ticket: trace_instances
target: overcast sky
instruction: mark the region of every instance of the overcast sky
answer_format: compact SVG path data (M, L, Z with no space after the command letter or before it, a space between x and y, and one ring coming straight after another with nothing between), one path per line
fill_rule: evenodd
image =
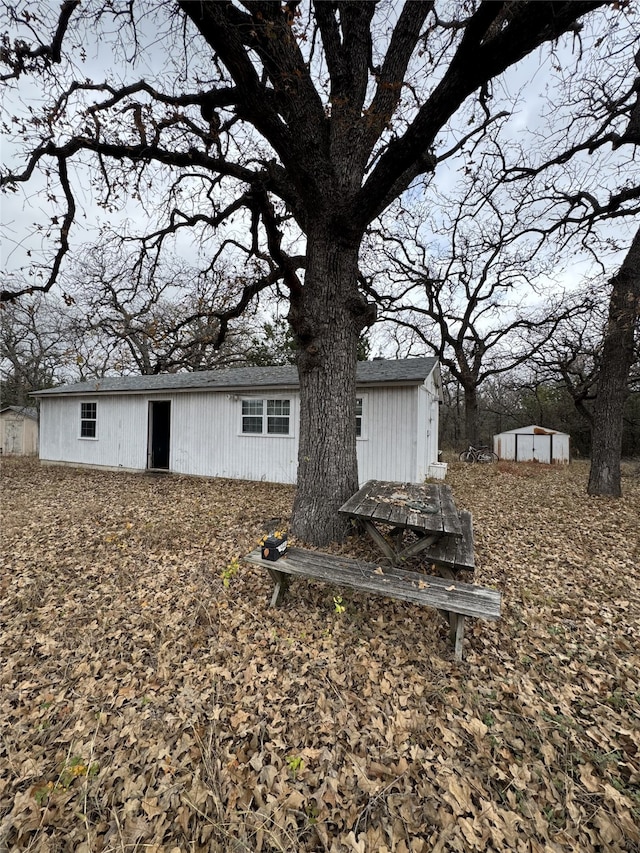
M502 131L504 138L528 144L533 132L544 128L542 115L547 106L546 91L554 92L558 73L553 66L563 66L563 72L575 65L579 46L577 39L565 38L554 57L545 46L508 71L496 84L492 109L496 111L509 103L511 114ZM28 262L27 252L31 251L31 260L50 254L51 243L43 234L54 213L47 198L43 180L32 179L28 185L19 185L17 192L0 196L3 232L2 261L4 272L14 273ZM151 45L141 52L145 63L134 69L128 61L127 45L118 47L107 37L96 38L96 31L87 30L83 45L87 58L79 59L77 50L75 56L81 76L99 82L113 72L129 80L148 79L170 80L172 59L155 21L146 19L139 35ZM107 223L124 223L128 217L135 224L143 222L146 215L139 205L129 199L120 212L107 214L96 207L86 174L80 169L75 185L79 210L71 237L75 246L97 240L99 225ZM3 87L3 116L21 115L28 110L38 111L45 101L39 83L23 77L18 86L10 85ZM459 188L463 164L458 160L438 166L435 180L440 191L454 194ZM3 168L26 162L19 152L20 139L5 133L2 146ZM577 261L561 275L575 280L585 274L588 267L587 260ZM393 23L395 5L388 2L383 8L389 25ZM178 252L190 252L185 240L177 245ZM197 89L197 84L188 79L183 89ZM629 54L617 57L619 63L631 62ZM622 233L632 225L619 223L615 227ZM443 134L443 151L452 142ZM617 262L615 255L610 260L612 272ZM53 11L60 7L56 1L49 7ZM459 121L466 120L466 116L459 116Z

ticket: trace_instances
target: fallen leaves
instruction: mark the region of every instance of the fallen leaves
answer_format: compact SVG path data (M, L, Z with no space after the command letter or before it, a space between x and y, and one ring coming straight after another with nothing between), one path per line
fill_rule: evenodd
M399 853L514 850L529 853L636 851L640 842L640 730L638 559L639 480L626 477L624 499L611 501L586 497L586 465L559 469L530 466L523 476L495 466L453 466L449 479L458 505L473 511L479 582L502 589L505 615L498 623L468 622L464 664L451 661L447 629L435 611L295 580L282 608L267 609L271 586L268 574L236 562L265 532L265 518L285 526L293 491L262 483L147 476L46 467L22 460L3 460L3 599L0 620L0 849L94 853L136 848L159 851L393 851ZM371 561L371 545L357 537L339 550Z

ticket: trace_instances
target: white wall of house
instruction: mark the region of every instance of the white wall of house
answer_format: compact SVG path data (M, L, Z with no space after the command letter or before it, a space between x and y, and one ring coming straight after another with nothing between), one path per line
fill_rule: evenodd
M439 462L439 415L440 399L438 391L433 382L428 381L418 389L418 413L416 427L416 433L418 440L416 474L412 481L421 482L427 478L444 479L448 465Z
M372 479L413 482L416 476L417 454L417 438L415 426L417 419L417 386L389 388L373 388L357 390L357 396L363 399L362 435L357 440L358 467L360 483Z
M137 395L103 396L99 395L78 397L42 397L40 408L41 429L40 434L40 460L135 469L146 469L148 420L148 403L146 398ZM80 410L83 403L95 402L97 407L96 438L80 438Z
M257 393L185 393L172 395L171 453L170 467L173 471L188 474L288 483L294 483L297 465L299 396L297 392L266 389ZM289 435L242 434L242 399L285 399L291 401Z
M295 483L298 449L299 393L291 390L261 389L250 392L187 392L44 397L41 402L40 456L42 460L137 470L146 470L148 462L149 402L157 399L171 401L170 470L177 473L287 483ZM362 433L357 442L360 482L375 479L420 482L427 476L443 476L447 466L437 466L438 416L437 393L422 386L395 386L361 387L356 394L362 399ZM242 399L286 399L291 402L289 435L242 434ZM81 405L96 402L96 438L80 437Z

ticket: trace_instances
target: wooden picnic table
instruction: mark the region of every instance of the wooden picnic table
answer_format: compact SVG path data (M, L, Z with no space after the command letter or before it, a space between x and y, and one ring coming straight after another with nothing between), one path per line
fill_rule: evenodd
M263 560L260 547L243 557L245 562L266 568L275 583L270 605L277 606L288 587L292 576L352 587L358 590L436 608L447 620L456 659L462 660L465 617L496 619L500 616L501 595L498 591L458 580L456 574L458 570L474 571L474 550L471 512L457 510L449 486L444 484L394 483L370 480L340 508L339 512L361 522L391 565L384 568L377 563L300 548L289 548L278 561ZM408 559L418 555L437 569L441 577L398 567ZM409 531L413 534L406 543L404 537Z
M450 486L443 484L426 484L404 483L370 480L340 508L339 512L360 522L386 558L394 565L398 565L424 551L426 557L441 557L432 561L441 567L450 568L473 567L473 540L470 515L459 513L453 499ZM405 535L409 530L415 534L413 540L405 545Z

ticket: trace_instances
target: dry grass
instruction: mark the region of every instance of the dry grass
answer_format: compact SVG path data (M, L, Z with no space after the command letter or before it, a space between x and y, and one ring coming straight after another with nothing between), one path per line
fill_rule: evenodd
M253 548L268 519L289 517L292 489L262 484L98 472L3 460L3 568L0 577L0 851L336 851L546 851L636 851L640 849L639 527L640 481L633 463L626 467L622 501L586 497L587 466L451 466L449 479L459 506L473 510L477 544L477 581L498 586L504 593L504 619L469 625L465 662L452 661L444 626L433 611L341 591L347 611L337 613L330 588L297 581L283 609L267 609L270 582L258 569L234 566L237 557ZM369 545L355 539L340 549L368 556Z

